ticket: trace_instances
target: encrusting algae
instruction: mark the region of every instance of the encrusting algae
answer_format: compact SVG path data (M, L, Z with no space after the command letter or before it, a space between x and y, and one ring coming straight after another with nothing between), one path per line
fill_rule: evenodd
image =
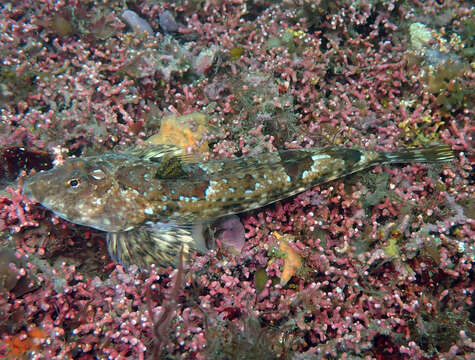
M71 159L53 169L36 174L25 182L24 193L66 220L107 232L108 250L113 259L125 265L136 264L140 267L146 267L153 263L162 266L177 264L177 255L182 247L184 254L194 251L206 251L208 247L202 232L209 223L221 217L258 208L300 193L312 187L380 164L418 162L440 162L452 160L454 156L449 146L443 145L386 152L380 152L339 147L312 148L286 150L233 159L203 161L196 155L183 155L183 150L173 145L153 144L145 147L119 153Z
M198 146L195 144L200 141L207 128L208 120L204 114L197 112L192 113L180 116L170 115L164 116L161 120L160 131L156 134L147 139L148 143L156 145L163 144L173 144L186 150L191 149L197 150L202 153L206 152L208 148L208 144L205 140Z

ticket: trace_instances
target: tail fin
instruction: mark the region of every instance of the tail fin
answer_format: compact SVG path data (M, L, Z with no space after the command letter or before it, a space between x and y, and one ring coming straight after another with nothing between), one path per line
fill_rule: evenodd
M436 145L434 146L419 148L412 148L394 151L392 152L381 153L380 161L384 163L396 163L419 162L444 162L453 160L455 157L453 152L449 145Z

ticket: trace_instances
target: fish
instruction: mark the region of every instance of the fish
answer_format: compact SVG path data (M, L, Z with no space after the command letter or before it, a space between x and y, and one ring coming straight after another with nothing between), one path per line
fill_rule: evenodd
M112 259L127 267L135 264L140 268L146 268L153 264L157 266L177 266L179 252L186 256L195 251L201 253L209 251L211 245L204 235L208 224L220 218L260 208L293 196L313 187L378 165L400 163L423 162L443 162L453 160L455 155L448 145L436 145L420 148L410 148L387 152L332 146L317 148L288 149L251 156L221 160L205 160L195 155L184 155L182 150L175 145L146 145L127 151L67 159L64 163L46 171L41 171L26 179L23 186L24 194L67 221L106 232L107 246Z

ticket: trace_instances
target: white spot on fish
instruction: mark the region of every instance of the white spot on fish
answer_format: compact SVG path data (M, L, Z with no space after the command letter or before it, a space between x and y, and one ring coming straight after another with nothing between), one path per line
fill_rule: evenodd
M218 182L216 181L211 181L210 180L209 185L205 191L205 197L207 198L216 194L217 192L214 186L218 185Z
M95 199L91 202L93 205L101 205L102 203L102 198L97 198Z
M324 159L330 158L330 156L325 154L326 155L322 154L317 154L319 155L315 155L311 156L312 160L315 161L321 160Z
M91 175L94 179L99 180L103 180L105 177L105 173L100 169L96 169L92 171L91 170Z

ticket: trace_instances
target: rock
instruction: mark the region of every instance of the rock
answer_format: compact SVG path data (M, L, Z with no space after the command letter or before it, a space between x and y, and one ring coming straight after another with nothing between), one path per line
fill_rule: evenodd
M126 10L122 12L121 16L128 26L135 31L148 33L149 35L153 35L153 29L145 19L141 18L138 14L131 10Z
M159 24L162 29L166 32L177 32L179 27L174 17L170 11L166 10L159 16Z

